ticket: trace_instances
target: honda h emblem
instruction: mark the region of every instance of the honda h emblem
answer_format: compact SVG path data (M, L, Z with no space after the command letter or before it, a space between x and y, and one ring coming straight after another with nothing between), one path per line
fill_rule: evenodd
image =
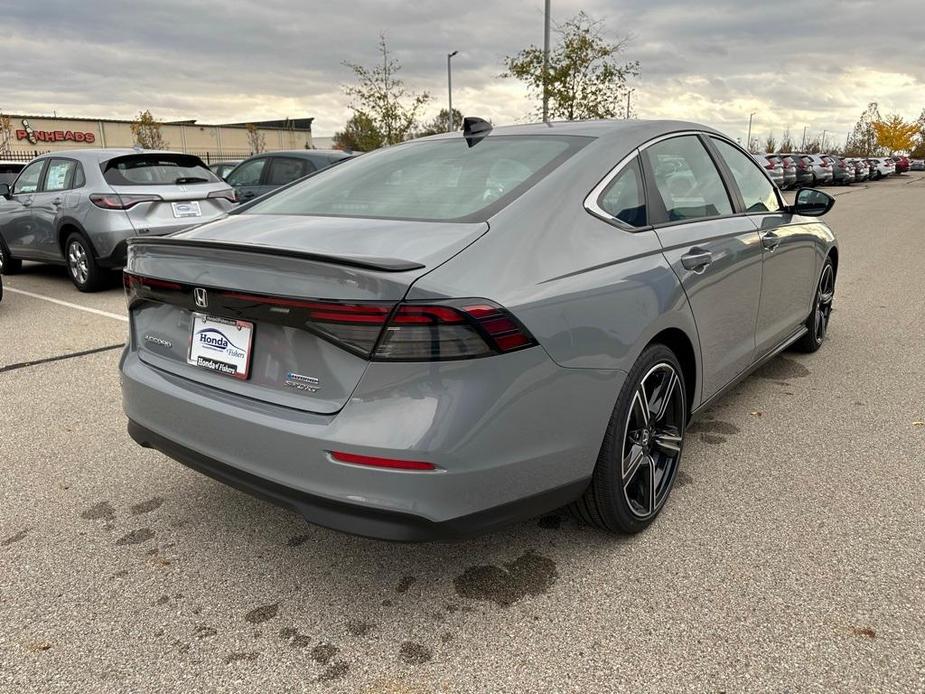
M196 306L203 309L208 307L208 298L207 291L203 288L194 288L194 299Z

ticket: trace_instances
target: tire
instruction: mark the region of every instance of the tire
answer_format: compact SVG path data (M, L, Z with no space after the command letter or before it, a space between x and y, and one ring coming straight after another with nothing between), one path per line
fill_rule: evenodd
M830 257L826 257L814 295L813 308L805 323L808 332L794 345L797 350L807 353L813 353L821 347L825 339L832 309L832 305L834 297L835 279L834 265Z
M687 399L682 369L676 355L664 345L656 344L648 347L638 359L628 374L615 405L589 486L582 497L571 505L571 510L580 520L609 532L627 534L640 532L651 524L666 503L674 483L683 451L683 436L687 418Z
M11 256L4 242L0 238L0 274L10 275L19 273L22 268L22 261Z
M98 265L93 254L92 248L84 236L77 232L73 232L66 240L64 250L65 261L69 277L79 291L84 292L98 291L103 286L105 278L103 271Z

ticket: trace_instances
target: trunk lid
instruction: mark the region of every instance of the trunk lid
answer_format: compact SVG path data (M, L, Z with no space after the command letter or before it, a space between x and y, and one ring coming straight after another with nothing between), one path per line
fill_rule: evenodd
M344 406L366 369L369 360L360 349L352 350L336 340L302 308L309 301L362 310L369 306L381 311L399 302L416 279L465 248L488 230L487 223L454 223L246 214L239 214L165 238L136 239L129 243L126 272L148 283L139 290L130 288L132 336L131 346L147 364L216 389L291 408L322 414L334 414ZM252 323L247 379L236 378L189 363L196 314ZM196 289L206 291L206 306L196 305ZM371 335L379 328L358 326L356 331Z

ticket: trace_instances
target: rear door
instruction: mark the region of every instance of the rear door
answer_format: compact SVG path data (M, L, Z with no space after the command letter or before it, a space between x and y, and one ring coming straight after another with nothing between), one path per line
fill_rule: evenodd
M44 257L52 259L60 259L62 255L57 238L57 227L58 217L66 202L66 192L72 188L77 178L79 164L74 160L62 158L54 158L49 161L43 177L44 182L39 191L33 196L32 211L32 221L35 237L35 250Z
M261 194L261 190L269 159L268 157L255 157L241 163L227 176L226 181L234 188L238 201L245 202Z
M761 292L762 255L760 239L754 224L745 216L734 216L733 200L705 143L697 134L684 134L656 141L643 149L643 157L651 216L666 257L683 285L693 312L700 340L703 369L703 399L709 398L750 365L755 358L755 324Z
M807 225L808 220L785 212L782 199L772 183L744 152L728 141L710 136L709 141L716 150L727 173L734 181L739 205L758 230L763 263L762 288L756 328L756 352L758 357L777 347L797 330L809 314L816 273L816 238Z
M14 256L22 255L30 257L37 254L34 234L31 207L35 196L40 188L47 159L40 159L29 164L21 173L12 187L10 199L3 206L2 226L0 230L7 245Z

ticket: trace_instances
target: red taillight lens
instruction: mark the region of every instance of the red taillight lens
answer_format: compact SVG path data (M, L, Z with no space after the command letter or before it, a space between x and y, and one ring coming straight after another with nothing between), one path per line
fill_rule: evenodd
M401 304L392 315L372 356L373 360L392 361L430 361L474 358L509 352L536 344L534 338L508 311L494 303L483 300L457 301L435 305Z
M123 194L105 193L103 194L91 194L89 197L90 201L98 207L105 209L116 210L126 210L140 203L159 201L163 199L157 195L133 194Z
M236 193L234 189L229 188L224 190L214 191L208 194L207 198L218 199L225 199L232 203L236 203L237 201Z
M329 453L332 459L339 462L374 467L393 469L424 471L428 471L437 470L436 466L429 462L386 458L362 455L337 451L330 451Z

